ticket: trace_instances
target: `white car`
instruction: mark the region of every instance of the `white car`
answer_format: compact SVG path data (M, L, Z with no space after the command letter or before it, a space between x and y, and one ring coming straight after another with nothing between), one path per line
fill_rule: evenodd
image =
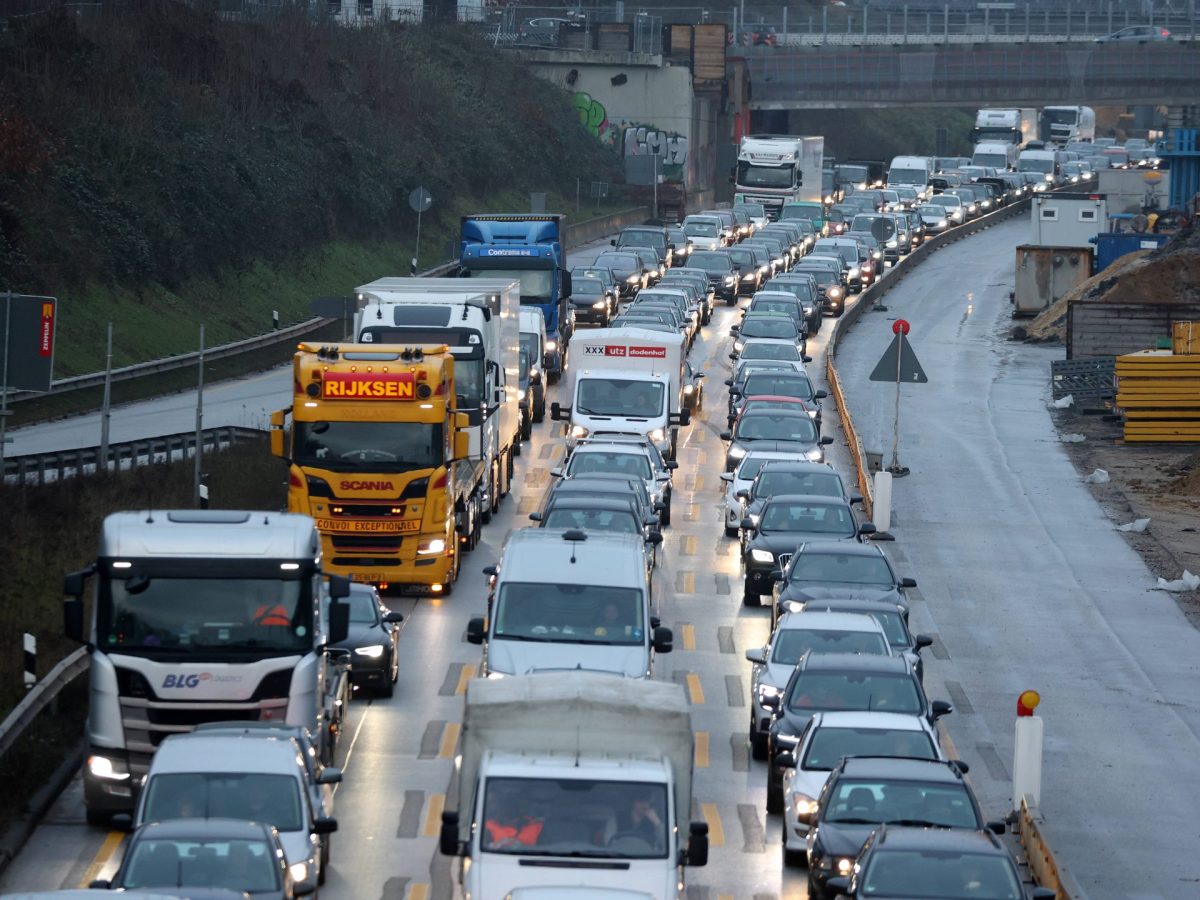
M730 359L737 359L739 364L743 361L758 360L774 360L806 363L812 360L803 354L795 339L763 338L749 338L744 341L739 352L730 352Z
M764 464L770 460L794 461L796 457L795 452L783 451L750 451L733 471L721 473L721 480L726 483L725 502L725 536L736 537L740 534L740 526L744 513L744 505L737 493L748 490Z
M789 612L780 617L767 646L746 651L746 659L752 663L751 710L749 741L754 759L765 759L773 709L763 704L766 698L778 698L783 693L790 677L803 656L808 653L853 653L876 656L892 656L892 650L885 631L876 619L867 614L824 612Z
M623 475L643 481L652 502L662 502L661 525L666 526L670 521L671 483L670 472L678 467L678 462L663 459L657 448L638 436L630 436L629 440L592 439L577 445L565 465L551 469L551 476L569 478L599 473Z
M853 712L828 712L815 714L791 753L796 765L785 768L783 776L783 842L785 864L798 863L803 857L813 815L830 772L845 756L904 757L932 760L945 760L945 756L933 726L922 716L885 712L857 711Z

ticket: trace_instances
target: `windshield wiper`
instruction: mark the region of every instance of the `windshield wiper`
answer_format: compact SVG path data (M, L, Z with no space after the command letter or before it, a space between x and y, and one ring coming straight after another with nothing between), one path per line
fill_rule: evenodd
M843 824L866 825L877 825L881 823L876 819L857 818L840 818L836 819L828 819L827 824Z
M497 632L494 636L498 639L504 639L516 641L535 642L544 642L553 641L554 638L547 636L537 636L510 634L501 633Z
M942 822L937 822L924 819L888 819L885 824L899 825L907 827L926 827L951 829L955 826Z

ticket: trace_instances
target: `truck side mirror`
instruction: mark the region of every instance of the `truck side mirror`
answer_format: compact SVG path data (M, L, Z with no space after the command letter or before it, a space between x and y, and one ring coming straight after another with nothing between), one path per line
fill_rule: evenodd
M472 617L469 621L467 627L467 639L470 644L481 645L484 639L486 629L485 625L485 621L483 617Z
M285 439L286 433L284 423L289 410L272 411L270 419L270 450L273 456L280 458L287 458L285 450Z
M563 419L563 409L559 403L556 401L551 403L551 407L550 411L552 420L558 421Z
M678 415L679 423L682 426L686 426L690 425L691 419L691 414L690 409L684 407Z
M702 867L706 865L708 860L709 842L708 832L709 827L707 822L691 822L689 828L689 837L686 864L690 867Z
M462 845L458 838L459 817L456 811L442 811L442 823L439 838L439 849L442 854L448 856L458 856L462 854Z
M670 628L659 626L654 629L653 636L653 648L656 653L668 653L672 652L673 646L673 633Z
M572 276L570 272L565 270L561 270L562 287L561 296L568 297L572 295Z
M64 600L64 634L68 639L82 643L84 639L84 611L83 596L86 579L97 570L94 565L87 568L64 576L64 593L67 599Z
M322 816L315 819L311 830L314 835L326 835L338 831L338 822L336 818Z
M350 608L348 603L336 600L329 605L329 636L328 643L336 645L346 640L349 632Z
M329 582L328 590L330 599L337 600L349 597L351 582L347 577L338 575L329 575Z

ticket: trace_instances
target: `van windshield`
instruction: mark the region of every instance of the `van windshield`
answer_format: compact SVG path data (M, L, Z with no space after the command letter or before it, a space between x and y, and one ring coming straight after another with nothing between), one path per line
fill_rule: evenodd
M1018 171L1024 172L1051 173L1054 171L1054 160L1047 158L1040 158L1020 157L1018 164Z
M645 642L645 624L643 618L643 595L639 589L578 584L505 582L501 585L495 610L493 638L540 642L617 645L639 645Z
M579 378L575 410L584 416L613 416L648 419L658 417L664 413L665 386L660 382L613 378L588 376Z
M894 168L889 171L888 180L888 184L905 184L925 186L928 182L929 174L926 169L900 169Z

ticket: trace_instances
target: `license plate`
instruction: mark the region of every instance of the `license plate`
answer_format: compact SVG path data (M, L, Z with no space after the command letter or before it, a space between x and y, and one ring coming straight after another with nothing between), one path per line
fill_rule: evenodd
M319 530L332 532L383 533L415 532L420 530L421 524L420 520L373 521L326 519L317 519Z
M382 573L355 573L350 576L352 582L376 584L385 583L389 581L388 576Z

